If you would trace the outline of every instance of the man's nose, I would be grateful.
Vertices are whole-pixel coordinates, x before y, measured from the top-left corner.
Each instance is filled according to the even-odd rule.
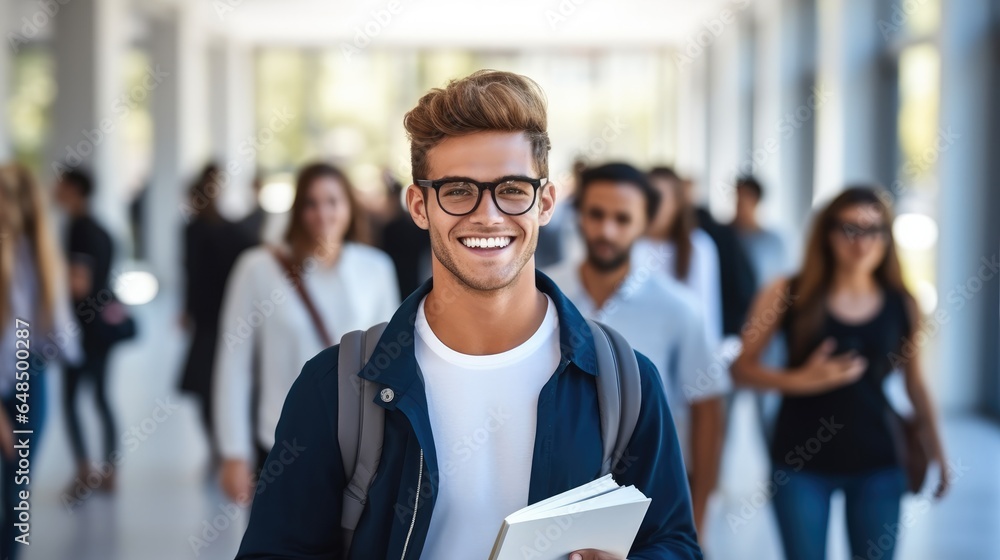
[[[474,212],[470,215],[470,219],[476,223],[499,223],[503,221],[504,213],[498,207],[493,199],[492,193],[488,190],[484,190],[481,194],[481,199],[479,205]]]
[[[606,218],[601,221],[600,229],[603,236],[607,239],[613,239],[615,236],[617,230],[617,226],[614,219],[610,218]]]

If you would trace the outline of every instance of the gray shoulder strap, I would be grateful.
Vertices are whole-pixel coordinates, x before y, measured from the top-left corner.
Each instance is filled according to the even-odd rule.
[[[603,447],[602,476],[612,472],[621,458],[625,457],[626,449],[638,421],[642,397],[641,384],[637,359],[631,346],[620,333],[607,326],[589,319],[587,321],[593,335],[598,365],[597,384]]]
[[[384,410],[374,402],[378,389],[377,385],[358,376],[373,353],[387,323],[381,323],[363,331],[359,330],[347,333],[341,338],[338,362],[338,438],[347,484],[344,488],[341,526],[343,535],[345,557],[349,550],[354,531],[364,510],[370,485],[375,476],[381,456],[384,433]]]

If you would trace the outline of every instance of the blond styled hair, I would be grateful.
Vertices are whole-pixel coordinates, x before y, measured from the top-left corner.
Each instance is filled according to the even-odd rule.
[[[8,295],[12,292],[14,274],[16,243],[22,237],[27,239],[35,264],[39,281],[40,309],[41,328],[51,328],[54,324],[54,310],[56,305],[58,285],[57,280],[65,271],[49,220],[46,197],[41,187],[27,168],[19,164],[0,165],[0,295],[0,330],[13,325],[11,307]]]
[[[444,88],[435,88],[423,96],[415,107],[404,116],[404,124],[410,144],[413,180],[428,179],[427,152],[446,138],[486,131],[507,132],[523,132],[531,143],[536,171],[543,177],[548,177],[548,155],[550,143],[547,131],[546,98],[538,84],[529,78],[510,72],[491,70],[480,70],[464,78],[452,81]]]

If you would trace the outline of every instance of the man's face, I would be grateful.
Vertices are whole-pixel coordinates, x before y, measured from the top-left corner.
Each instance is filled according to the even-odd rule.
[[[751,217],[755,213],[758,202],[756,194],[748,188],[740,186],[737,186],[736,191],[736,213],[741,216]]]
[[[59,206],[65,210],[75,206],[79,198],[79,192],[76,187],[64,181],[58,181],[54,193],[54,199]]]
[[[465,216],[454,216],[442,211],[433,188],[427,188],[426,198],[419,187],[411,184],[407,193],[407,205],[416,224],[430,232],[434,275],[449,273],[468,287],[480,291],[498,290],[510,286],[529,262],[532,273],[539,226],[549,223],[555,203],[554,186],[548,183],[539,188],[535,202],[529,211],[516,217],[505,214],[496,207],[490,192],[483,192],[481,201],[475,211]],[[464,178],[487,182],[510,176],[540,178],[534,164],[530,142],[523,133],[478,132],[464,136],[447,138],[430,150],[427,155],[429,180],[448,178]],[[494,247],[470,246],[491,238],[498,242]]]
[[[594,182],[587,186],[580,201],[579,219],[581,231],[587,246],[589,264],[600,270],[610,271],[616,269],[627,262],[632,245],[639,237],[643,235],[647,225],[646,215],[646,198],[637,187],[629,183],[600,180]]]

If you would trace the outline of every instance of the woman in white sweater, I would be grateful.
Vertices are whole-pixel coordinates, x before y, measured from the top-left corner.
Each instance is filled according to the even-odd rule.
[[[361,215],[348,178],[336,167],[321,163],[307,166],[298,173],[289,226],[281,246],[249,248],[238,259],[228,281],[221,312],[214,389],[217,443],[223,459],[221,484],[230,499],[247,504],[253,491],[253,472],[260,469],[267,452],[274,444],[274,431],[287,393],[304,363],[327,346],[336,343],[344,333],[389,320],[400,302],[393,261],[379,250],[357,243]],[[252,426],[253,369],[257,368],[259,384],[255,430]],[[315,311],[315,317],[295,284],[300,282]]]
[[[634,267],[647,267],[663,271],[686,286],[694,295],[699,306],[705,329],[711,348],[718,349],[723,337],[721,287],[718,250],[711,238],[706,232],[696,227],[694,211],[683,190],[682,181],[671,168],[657,166],[649,174],[650,181],[661,195],[658,211],[649,227],[646,238],[634,246],[633,263]]]

